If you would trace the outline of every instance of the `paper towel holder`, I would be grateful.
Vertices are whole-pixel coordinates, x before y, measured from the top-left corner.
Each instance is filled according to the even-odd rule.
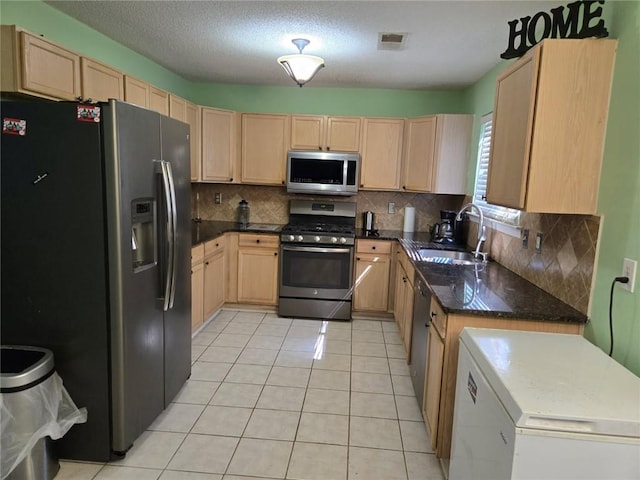
[[[415,222],[415,207],[410,206],[406,206],[404,210],[404,221],[403,232],[409,233],[414,232]]]

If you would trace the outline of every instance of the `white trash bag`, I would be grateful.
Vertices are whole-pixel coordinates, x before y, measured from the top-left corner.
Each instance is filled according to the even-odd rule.
[[[1,479],[4,480],[29,453],[36,443],[42,438],[48,436],[55,440],[65,435],[74,424],[87,422],[87,408],[78,409],[63,385],[62,379],[54,372],[51,376],[36,386],[21,391],[9,393],[0,393],[0,428],[1,436],[0,440],[1,458],[0,467]]]

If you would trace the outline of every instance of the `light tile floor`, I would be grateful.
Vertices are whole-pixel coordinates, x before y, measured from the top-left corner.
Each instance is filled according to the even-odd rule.
[[[124,459],[106,465],[63,461],[56,480],[112,479],[209,480],[261,480],[282,479],[317,480],[440,480],[444,478],[438,461],[431,451],[404,357],[404,350],[395,323],[390,321],[360,320],[345,322],[281,318],[272,313],[224,310],[192,340],[192,376],[173,402],[137,441]]]

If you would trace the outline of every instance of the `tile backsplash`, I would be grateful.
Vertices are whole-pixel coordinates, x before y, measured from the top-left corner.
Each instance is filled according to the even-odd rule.
[[[484,250],[490,253],[491,258],[522,277],[583,313],[588,315],[597,248],[598,237],[601,221],[600,216],[557,214],[533,214],[521,213],[521,228],[529,230],[528,248],[522,247],[522,240],[490,228],[487,229],[487,239]],[[477,236],[478,224],[470,222],[467,240],[470,246],[475,247]],[[538,232],[543,234],[541,253],[535,253],[535,239]]]
[[[442,195],[418,193],[361,191],[354,197],[337,197],[288,194],[284,187],[223,184],[192,184],[192,217],[207,220],[235,221],[238,203],[244,198],[250,205],[250,221],[257,223],[284,224],[288,222],[289,199],[313,199],[321,201],[349,201],[357,203],[357,227],[362,228],[362,212],[371,211],[375,212],[376,228],[383,230],[402,230],[404,223],[404,207],[413,206],[416,210],[415,231],[428,232],[432,224],[440,221],[440,210],[456,210],[461,207],[464,195]],[[395,214],[388,214],[389,203],[395,203]],[[215,204],[215,193],[220,193],[222,197],[221,204]]]
[[[488,227],[484,250],[488,252],[492,259],[583,313],[588,314],[601,219],[597,216],[578,215],[530,214],[522,213],[521,228],[530,230],[528,249],[523,249],[521,240]],[[315,199],[321,201],[351,201],[357,203],[357,227],[362,228],[362,212],[370,210],[376,214],[376,228],[383,230],[402,230],[404,222],[404,208],[409,205],[416,208],[415,231],[428,232],[432,224],[440,221],[440,210],[458,210],[465,202],[465,195],[445,195],[393,192],[379,192],[361,191],[354,197],[335,197],[288,194],[284,187],[225,184],[192,184],[192,217],[206,220],[235,221],[238,203],[244,198],[250,205],[250,221],[256,223],[287,224],[289,199]],[[477,223],[468,222],[468,245],[474,249],[477,236]],[[534,250],[536,232],[543,232],[542,253],[538,254]],[[388,214],[389,203],[395,203],[396,214]],[[215,204],[215,193],[220,193],[222,198],[221,204]]]

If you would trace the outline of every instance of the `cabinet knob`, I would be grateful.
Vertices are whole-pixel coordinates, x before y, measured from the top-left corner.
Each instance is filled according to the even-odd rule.
[[[330,147],[328,145],[326,149],[328,151],[330,151]]]
[[[406,186],[403,185],[402,188],[404,190],[406,190]]]
[[[431,312],[431,318],[433,318],[437,316],[436,312]]]
[[[318,146],[318,148],[321,152],[322,150],[322,146]]]
[[[256,239],[256,243],[260,243],[260,239]]]
[[[359,261],[362,259],[359,257],[356,258],[358,262]]]
[[[276,252],[274,252],[274,256],[277,256],[279,254]]]
[[[283,181],[280,183],[284,185],[285,183],[285,181]]]
[[[233,182],[233,177],[231,177],[229,181],[232,182]]]
[[[372,250],[375,250],[376,248],[376,246],[372,246]]]
[[[363,188],[364,186],[364,184],[360,184],[360,187]]]
[[[216,247],[219,247],[219,245],[220,244],[216,243]]]
[[[209,262],[207,261],[206,260],[205,265],[209,265]]]

